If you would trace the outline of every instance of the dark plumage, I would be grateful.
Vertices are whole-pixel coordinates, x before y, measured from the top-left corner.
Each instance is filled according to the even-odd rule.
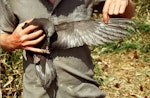
[[[101,45],[121,38],[127,35],[131,35],[130,34],[126,29],[127,28],[134,30],[134,28],[129,24],[134,24],[134,22],[132,20],[124,18],[110,18],[110,19],[107,25],[102,21],[104,20],[86,20],[74,22],[59,24],[61,25],[53,25],[53,23],[47,19],[43,18],[38,18],[40,19],[35,19],[29,24],[25,24],[25,26],[23,28],[27,27],[29,25],[37,25],[41,28],[39,29],[43,29],[47,36],[47,38],[36,47],[38,47],[44,49],[46,54],[40,54],[34,53],[33,57],[34,59],[34,63],[36,64],[36,68],[37,74],[41,80],[41,82],[44,87],[45,88],[49,87],[49,86],[54,78],[55,78],[55,70],[51,60],[48,55],[50,53],[51,49],[57,49],[55,48],[64,49],[82,46],[85,44],[88,45]],[[51,39],[53,35],[57,36],[56,38],[55,36],[55,41],[52,41]]]
[[[33,19],[32,22],[28,23],[24,23],[26,24],[21,28],[24,29],[30,25],[34,25],[39,26],[39,28],[34,30],[34,31],[31,32],[33,32],[40,29],[42,29],[46,35],[46,38],[41,42],[37,45],[35,47],[43,49],[44,54],[43,52],[43,54],[35,53],[30,52],[30,53],[33,57],[32,56],[33,60],[34,65],[35,63],[35,68],[38,76],[41,81],[41,83],[45,89],[46,88],[49,87],[49,86],[54,78],[55,78],[55,70],[54,70],[52,62],[50,57],[49,57],[51,45],[50,42],[50,37],[54,34],[55,30],[54,31],[54,26],[51,21],[48,20],[44,18],[39,18],[41,19]]]
[[[103,20],[95,20],[97,21],[90,20],[86,20],[74,22],[67,23],[61,24],[57,26],[55,26],[55,29],[58,35],[58,39],[52,44],[54,48],[58,47],[59,48],[64,48],[62,49],[77,47],[81,46],[85,44],[90,45],[100,45],[104,44],[108,42],[112,42],[113,41],[121,38],[125,36],[131,34],[125,29],[128,28],[134,30],[134,28],[130,25],[128,24],[130,23],[134,24],[134,22],[132,20],[124,18],[110,18],[109,23],[107,24],[104,23]]]

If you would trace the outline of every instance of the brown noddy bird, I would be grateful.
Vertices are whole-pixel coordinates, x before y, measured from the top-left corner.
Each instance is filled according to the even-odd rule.
[[[102,21],[104,20],[88,20],[78,21],[60,24],[59,25],[55,25],[49,20],[45,18],[37,18],[32,20],[32,22],[28,24],[25,24],[23,28],[24,28],[30,25],[38,25],[39,27],[39,29],[43,29],[44,32],[47,36],[41,43],[36,46],[39,48],[41,48],[45,50],[44,54],[42,54],[34,53],[33,58],[34,58],[34,62],[36,65],[36,70],[37,74],[39,77],[44,88],[48,88],[51,83],[55,78],[56,75],[54,66],[53,65],[51,58],[49,56],[50,52],[51,54],[51,49],[58,49],[56,48],[62,49],[66,49],[70,48],[83,46],[85,44],[91,46],[95,45],[95,46],[104,44],[115,40],[120,39],[130,34],[127,28],[130,29],[134,30],[134,28],[129,24],[134,24],[134,23],[131,19],[123,18],[110,18],[110,19],[107,25]],[[55,40],[52,41],[51,39],[53,35],[56,35]]]
[[[134,23],[131,19],[123,18],[110,18],[108,24],[105,24],[102,19],[100,20],[86,20],[70,22],[63,23],[58,25],[54,25],[49,19],[43,18],[35,18],[30,24],[26,23],[23,28],[23,29],[30,25],[37,25],[40,27],[37,29],[43,29],[45,34],[48,36],[41,42],[38,45],[34,46],[44,50],[44,54],[42,54],[31,52],[31,60],[33,57],[33,63],[36,65],[35,68],[38,76],[41,81],[41,83],[45,89],[48,88],[51,83],[55,78],[56,76],[55,69],[52,62],[52,58],[50,58],[51,49],[52,50],[57,48],[61,49],[65,49],[82,46],[85,44],[88,45],[101,45],[121,38],[127,35],[130,35],[126,28],[128,28],[134,30],[134,28],[129,24],[134,24]],[[16,17],[14,16],[12,11],[6,6],[2,0],[0,0],[0,10],[1,14],[5,14],[0,18],[0,23],[3,23],[0,25],[0,29],[9,33],[13,31],[14,29],[18,24],[17,20],[16,22]]]

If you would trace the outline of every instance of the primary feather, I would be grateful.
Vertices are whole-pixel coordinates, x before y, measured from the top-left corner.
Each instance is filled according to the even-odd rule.
[[[134,24],[134,22],[132,20],[123,18],[111,18],[107,24],[104,23],[103,20],[86,20],[73,22],[65,23],[57,25],[53,25],[52,22],[47,19],[43,18],[38,18],[40,19],[34,19],[30,24],[26,24],[23,28],[23,29],[30,25],[37,25],[41,28],[39,29],[43,29],[47,37],[43,43],[41,43],[38,45],[37,46],[42,49],[45,49],[45,51],[50,51],[44,53],[50,53],[51,49],[59,48],[60,49],[64,49],[82,46],[85,44],[88,45],[101,45],[121,38],[127,35],[131,35],[130,34],[126,29],[128,28],[129,29],[135,30],[134,29],[130,24]],[[34,58],[35,68],[38,76],[40,80],[43,87],[47,89],[51,83],[55,78],[56,74],[55,71],[51,58],[48,57],[47,54],[38,54],[34,53],[33,58]],[[54,35],[56,35],[55,40],[52,41],[51,39],[53,39]]]
[[[60,48],[65,49],[70,48],[77,47],[81,46],[85,44],[90,45],[99,45],[104,44],[108,42],[111,42],[117,39],[119,39],[127,35],[131,35],[130,34],[127,30],[127,28],[133,30],[135,29],[130,25],[130,23],[134,24],[134,22],[132,20],[124,18],[111,18],[107,24],[104,23],[103,20],[86,20],[74,22],[66,23],[55,26],[55,29],[58,35],[58,37],[56,41],[52,44],[54,48]]]

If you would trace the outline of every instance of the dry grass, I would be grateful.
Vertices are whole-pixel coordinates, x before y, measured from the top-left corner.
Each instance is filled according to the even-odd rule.
[[[150,98],[150,39],[150,1],[148,0],[134,0],[136,3],[136,15],[133,19],[137,23],[136,27],[136,31],[132,36],[116,42],[102,46],[98,47],[90,47],[92,54],[93,60],[95,64],[96,65],[94,70],[95,74],[94,78],[103,84],[100,86],[100,90],[101,89],[107,93],[107,97],[105,98]],[[0,78],[1,76],[0,83],[1,88],[0,90],[0,97],[7,98],[16,98],[21,97],[23,84],[22,81],[22,73],[23,75],[22,66],[22,58],[21,53],[23,53],[19,50],[9,53],[0,50],[1,54],[0,55],[0,72],[1,70]],[[2,97],[1,93],[4,93]]]
[[[103,80],[102,84],[103,85],[99,87],[107,93],[107,97],[105,98],[149,98],[150,96],[150,84],[149,86],[150,80],[150,56],[149,58],[149,62],[145,61],[144,55],[139,54],[136,50],[133,50],[129,52],[123,51],[118,53],[114,53],[98,55],[93,55],[93,58],[96,60],[97,64],[97,68],[101,69],[102,73],[102,75],[101,76],[97,75],[94,76],[96,77],[94,78]],[[97,70],[96,68],[95,70]]]
[[[99,88],[106,92],[107,96],[106,98],[150,98],[150,39],[150,1],[148,0],[139,1],[141,0],[135,0],[136,2],[136,15],[133,19],[136,23],[136,31],[132,36],[111,44],[106,45],[98,47],[91,48],[92,52],[92,56],[96,65],[95,70],[95,74],[94,78],[102,83],[101,87]]]

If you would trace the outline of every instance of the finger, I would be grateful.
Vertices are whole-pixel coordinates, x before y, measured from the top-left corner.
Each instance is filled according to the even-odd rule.
[[[24,21],[24,22],[19,24],[18,27],[22,28],[26,23],[28,23],[32,22],[33,19],[29,19],[31,20]]]
[[[105,13],[104,15],[103,13],[103,17],[104,23],[106,23],[107,24],[109,20],[109,15]]]
[[[102,12],[103,16],[103,19],[105,23],[108,23],[109,16],[108,15],[109,6],[111,2],[111,0],[106,0],[103,8],[103,14]]]
[[[28,46],[32,46],[36,45],[42,41],[45,37],[47,35],[44,34],[38,38],[34,40],[26,41],[22,43],[22,47]]]
[[[38,53],[45,53],[45,49],[36,48],[31,46],[27,46],[29,47],[25,47],[24,50],[27,50]]]
[[[24,29],[23,32],[24,34],[28,34],[32,32],[34,30],[38,28],[39,27],[34,25],[30,25]]]
[[[121,1],[122,0],[118,0],[116,3],[113,14],[116,15],[120,14],[119,13],[120,8],[121,4],[120,5]]]
[[[108,11],[109,15],[113,15],[114,9],[115,9],[116,1],[117,0],[112,0],[111,5],[110,3],[109,10]]]
[[[30,23],[33,19],[31,19],[26,21],[22,23],[21,23],[17,26],[16,31],[22,33],[22,30],[23,28],[26,23]]]
[[[123,14],[125,11],[128,4],[129,3],[125,0],[121,1],[121,6],[119,12],[121,14]]]
[[[26,41],[34,39],[40,36],[41,34],[42,36],[43,30],[39,30],[34,32],[33,32],[27,35],[25,35],[24,41]]]
[[[28,23],[32,22],[34,18],[27,20],[23,23]]]

